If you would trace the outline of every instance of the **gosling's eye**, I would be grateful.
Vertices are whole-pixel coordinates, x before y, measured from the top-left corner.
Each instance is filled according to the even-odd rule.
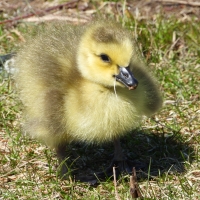
[[[100,57],[102,60],[102,61],[106,62],[110,62],[110,60],[109,56],[105,54],[101,54]]]

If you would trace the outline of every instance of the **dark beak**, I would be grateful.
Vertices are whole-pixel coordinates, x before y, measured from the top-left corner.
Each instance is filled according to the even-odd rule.
[[[121,82],[122,83],[127,87],[128,87],[129,90],[133,90],[137,88],[138,84],[138,82],[133,75],[133,73],[131,72],[129,67],[119,67],[120,72],[119,73],[118,75],[115,75],[117,81]]]

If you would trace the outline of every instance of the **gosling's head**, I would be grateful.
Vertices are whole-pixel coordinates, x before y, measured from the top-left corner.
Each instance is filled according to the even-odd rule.
[[[134,89],[137,87],[138,83],[131,71],[129,67],[134,50],[133,47],[133,40],[129,32],[121,27],[117,24],[109,22],[97,22],[90,25],[86,30],[80,42],[80,44],[77,59],[78,57],[78,66],[81,73],[83,77],[89,80],[108,87],[113,87],[116,79],[116,85],[123,87],[125,86],[130,89]]]

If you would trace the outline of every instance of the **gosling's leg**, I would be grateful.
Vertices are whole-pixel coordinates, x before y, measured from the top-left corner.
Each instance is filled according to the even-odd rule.
[[[98,183],[98,180],[105,180],[105,178],[108,178],[112,176],[113,174],[113,167],[116,167],[115,173],[116,171],[116,176],[118,176],[122,173],[130,173],[132,172],[125,160],[122,150],[121,146],[120,141],[119,139],[115,139],[114,142],[114,157],[109,167],[104,170],[100,172],[98,172],[94,174],[92,174],[85,176],[78,177],[78,180],[82,182],[87,182],[92,185],[94,185]]]
[[[111,162],[110,166],[105,170],[104,175],[106,174],[109,177],[113,175],[113,167],[117,167],[115,168],[116,176],[120,176],[119,175],[124,173],[128,174],[132,172],[132,167],[134,166],[129,166],[129,164],[128,164],[126,159],[123,153],[123,152],[120,141],[117,137],[113,142],[114,142],[114,157],[112,161]]]
[[[113,174],[113,167],[117,167],[115,169],[116,176],[118,176],[121,174],[132,174],[132,170],[134,166],[137,169],[142,169],[146,167],[144,163],[136,162],[138,161],[127,160],[124,154],[121,146],[120,141],[117,137],[113,142],[114,142],[114,157],[112,161],[111,162],[110,166],[103,172],[97,173],[97,175],[99,179],[107,177],[111,177]]]
[[[134,166],[129,166],[129,165],[123,153],[123,152],[120,141],[119,139],[114,139],[114,158],[111,164],[111,165],[115,166],[117,171],[118,171],[119,174],[124,173],[132,173],[132,167]]]
[[[119,139],[114,139],[114,157],[112,161],[111,162],[110,166],[103,171],[98,173],[96,173],[97,177],[101,180],[101,179],[105,179],[107,177],[111,177],[113,174],[113,167],[115,167],[116,176],[119,176],[121,174],[127,174],[132,173],[132,167],[134,166],[129,165],[126,160],[122,150],[121,144]]]
[[[70,174],[69,170],[68,169],[67,162],[66,164],[67,159],[67,155],[66,146],[68,145],[64,144],[59,144],[57,148],[56,147],[56,152],[59,163],[58,171],[59,175],[62,179],[66,179]]]

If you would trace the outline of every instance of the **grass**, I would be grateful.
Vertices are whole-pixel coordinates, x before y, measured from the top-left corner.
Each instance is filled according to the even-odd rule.
[[[193,19],[186,21],[178,20],[172,17],[168,18],[161,16],[157,16],[154,20],[150,19],[143,20],[127,18],[125,21],[125,26],[133,30],[137,39],[141,50],[144,54],[148,65],[156,76],[163,94],[164,102],[163,109],[150,119],[145,119],[143,125],[137,130],[133,131],[122,140],[122,145],[129,158],[145,164],[143,170],[138,171],[139,185],[144,199],[200,199],[200,154],[200,106],[199,102],[200,70],[200,38],[199,34],[200,30],[199,22]],[[12,77],[1,74],[0,79],[0,158],[0,199],[95,199],[116,199],[113,181],[108,179],[96,187],[91,187],[83,183],[74,182],[70,179],[62,182],[57,176],[56,167],[58,164],[54,153],[44,146],[36,141],[30,139],[23,135],[20,128],[22,119],[20,102],[14,89],[13,84]],[[69,154],[71,159],[76,160],[70,168],[75,168],[79,167],[84,174],[106,166],[111,158],[112,150],[112,144],[108,144],[101,145],[94,145],[72,144]],[[14,28],[17,32],[3,26],[0,27],[1,54],[17,49],[21,42],[21,37],[25,31],[26,27],[22,24]],[[128,176],[125,176],[118,179],[117,186],[117,191],[121,199],[130,199]]]

